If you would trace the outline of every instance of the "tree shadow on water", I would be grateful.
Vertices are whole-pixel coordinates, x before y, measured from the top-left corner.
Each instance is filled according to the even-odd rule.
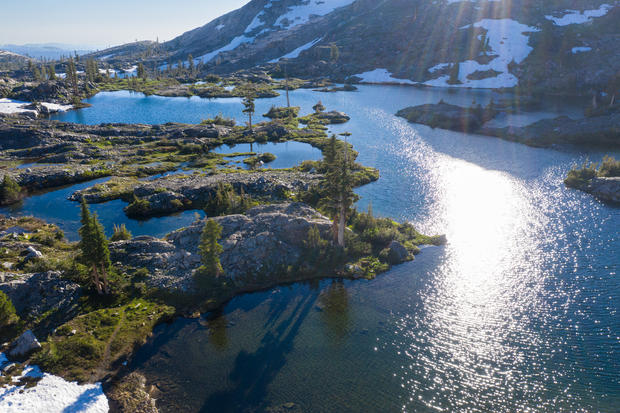
[[[234,412],[255,411],[265,407],[263,401],[269,385],[286,363],[286,357],[293,349],[293,342],[298,333],[303,322],[315,303],[316,298],[313,294],[303,298],[291,312],[290,316],[284,320],[273,330],[267,332],[261,341],[261,346],[256,352],[250,353],[243,351],[236,356],[234,367],[229,377],[232,388],[212,394],[204,403],[201,412]]]

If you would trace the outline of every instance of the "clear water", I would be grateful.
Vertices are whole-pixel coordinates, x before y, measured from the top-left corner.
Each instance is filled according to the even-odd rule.
[[[292,102],[307,113],[319,98],[330,109],[342,110],[353,117],[349,123],[332,127],[333,133],[348,131],[362,163],[380,168],[381,180],[359,189],[361,209],[371,202],[375,213],[413,222],[426,233],[447,233],[449,243],[445,247],[424,249],[414,262],[402,265],[372,281],[298,285],[237,297],[213,320],[181,320],[157,328],[151,341],[139,351],[132,363],[162,391],[157,397],[162,411],[253,411],[289,402],[297,403],[306,411],[370,412],[425,411],[511,412],[516,411],[571,412],[617,412],[620,405],[620,279],[618,273],[620,210],[581,192],[565,188],[561,179],[574,163],[601,159],[602,153],[590,151],[538,149],[486,137],[443,131],[409,124],[393,115],[399,108],[443,100],[454,103],[486,102],[489,93],[464,91],[454,93],[399,87],[364,86],[356,93],[323,94],[304,90],[291,93]],[[243,120],[239,102],[165,99],[99,94],[95,107],[61,117],[82,116],[82,122],[119,121],[154,123],[166,121],[196,121],[220,112]],[[257,100],[258,112],[263,113],[281,98]],[[579,109],[557,106],[544,112],[579,113]]]
[[[276,155],[276,159],[262,166],[262,168],[269,168],[276,169],[289,168],[298,165],[305,160],[317,160],[322,158],[322,154],[320,150],[305,143],[291,141],[280,143],[269,142],[262,144],[239,144],[232,146],[223,145],[214,150],[215,153],[223,154],[246,153],[254,152],[259,154],[268,152]],[[241,163],[247,170],[251,166]],[[239,161],[247,157],[239,157]],[[236,159],[238,157],[226,158],[229,159]]]
[[[57,225],[64,231],[66,238],[72,241],[79,240],[78,230],[80,226],[80,203],[67,199],[77,190],[84,189],[99,183],[106,182],[109,178],[100,179],[48,191],[44,191],[28,197],[17,204],[0,208],[0,214],[15,216],[34,216]],[[191,224],[196,219],[196,215],[204,216],[203,211],[186,211],[170,216],[151,218],[147,220],[138,220],[130,219],[124,214],[123,209],[127,204],[120,200],[99,204],[90,205],[91,212],[96,212],[108,236],[112,236],[114,225],[125,224],[134,236],[143,235],[149,235],[161,237],[169,233],[174,229]]]

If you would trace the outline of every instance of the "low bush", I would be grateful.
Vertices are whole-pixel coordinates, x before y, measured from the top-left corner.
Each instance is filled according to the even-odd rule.
[[[142,217],[147,216],[151,213],[150,202],[146,199],[138,198],[134,195],[133,201],[124,209],[128,217]]]
[[[122,224],[118,227],[115,223],[113,229],[113,234],[110,239],[112,242],[124,240],[129,240],[133,237],[132,236],[131,232],[126,228],[125,224]]]
[[[219,183],[214,195],[210,199],[204,209],[208,217],[235,214],[242,214],[254,206],[258,205],[257,201],[253,200],[251,196],[242,191],[238,195],[230,184]]]

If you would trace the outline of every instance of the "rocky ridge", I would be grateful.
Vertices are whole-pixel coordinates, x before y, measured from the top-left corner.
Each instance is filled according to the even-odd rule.
[[[323,237],[328,239],[331,229],[331,221],[307,205],[298,203],[286,203],[255,207],[243,215],[231,215],[212,218],[222,226],[222,236],[220,242],[224,249],[220,258],[226,277],[234,281],[239,288],[264,288],[284,282],[281,278],[283,270],[298,263],[304,251],[308,230],[313,226],[317,226]],[[199,240],[204,226],[204,220],[199,220],[189,227],[173,232],[163,239],[145,236],[137,237],[131,240],[112,243],[110,248],[113,261],[139,268],[147,268],[151,274],[146,282],[153,287],[179,289],[188,291],[194,288],[192,273],[201,265],[198,249]]]

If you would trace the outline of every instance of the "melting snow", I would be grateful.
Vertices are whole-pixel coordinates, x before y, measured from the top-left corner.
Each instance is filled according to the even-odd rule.
[[[0,98],[0,113],[10,114],[19,113],[27,113],[29,112],[36,113],[36,111],[29,109],[24,109],[23,106],[28,105],[28,102],[19,101],[5,98]]]
[[[275,26],[290,28],[306,23],[310,20],[311,16],[324,16],[339,8],[352,4],[356,0],[311,0],[306,4],[289,7],[288,12],[280,16],[275,23]]]
[[[384,69],[374,69],[376,70],[366,72],[361,74],[353,75],[360,78],[361,78],[362,82],[369,83],[386,83],[409,84],[417,84],[409,79],[402,79],[394,78],[388,70]]]
[[[30,102],[19,101],[6,98],[0,98],[0,113],[8,114],[25,113],[30,113],[37,114],[37,111],[32,109],[27,109],[23,106],[29,105]],[[52,103],[45,102],[41,102],[41,105],[47,107],[50,111],[55,112],[63,112],[72,109],[72,105],[63,105]],[[0,358],[0,364],[2,361]]]
[[[555,25],[560,26],[565,26],[573,24],[582,24],[590,21],[594,18],[603,16],[607,14],[609,10],[611,10],[614,6],[607,4],[602,4],[598,9],[590,10],[585,10],[582,12],[578,10],[565,10],[564,12],[565,14],[561,17],[555,17],[551,15],[546,15],[545,18],[554,22]]]
[[[308,22],[312,16],[323,16],[330,13],[338,8],[346,6],[354,2],[356,0],[310,0],[305,4],[289,7],[287,12],[279,17],[274,24],[275,30],[284,28],[288,29]],[[272,3],[270,2],[265,5],[263,10],[258,13],[246,28],[242,35],[236,37],[228,44],[218,49],[212,51],[195,59],[196,63],[200,62],[207,63],[221,53],[233,50],[245,43],[252,43],[258,35],[273,30],[269,28],[265,28],[255,35],[249,35],[266,24],[261,20],[265,13],[265,9],[272,8]],[[221,30],[219,25],[215,29]],[[161,68],[165,68],[164,64]]]
[[[107,413],[109,409],[107,398],[104,394],[100,383],[80,385],[75,382],[68,382],[59,377],[42,373],[37,366],[27,366],[20,377],[42,377],[36,386],[28,389],[16,386],[10,386],[0,387],[0,412],[7,413],[37,412],[44,413]],[[0,352],[0,367],[8,361],[4,355]],[[15,382],[20,378],[14,378]]]
[[[487,64],[481,64],[473,60],[469,60],[459,63],[459,79],[463,84],[453,85],[448,85],[449,76],[444,76],[425,82],[426,85],[432,86],[455,87],[490,88],[515,87],[518,83],[518,79],[508,71],[508,65],[513,61],[518,64],[526,58],[533,49],[528,45],[529,37],[526,33],[538,31],[539,29],[525,25],[511,19],[484,19],[474,24],[474,27],[480,27],[486,29],[490,49],[489,54],[496,57]],[[491,70],[499,72],[498,76],[476,80],[467,79],[467,76],[477,71],[485,72]],[[432,67],[429,71],[435,71],[450,64],[445,63]]]
[[[322,38],[318,38],[308,43],[301,46],[289,53],[276,59],[269,61],[269,63],[274,63],[280,60],[285,58],[288,59],[293,59],[298,57],[301,52],[307,50],[311,48],[322,40]]]
[[[572,53],[575,54],[583,52],[587,52],[592,50],[591,47],[573,47],[572,49]]]

